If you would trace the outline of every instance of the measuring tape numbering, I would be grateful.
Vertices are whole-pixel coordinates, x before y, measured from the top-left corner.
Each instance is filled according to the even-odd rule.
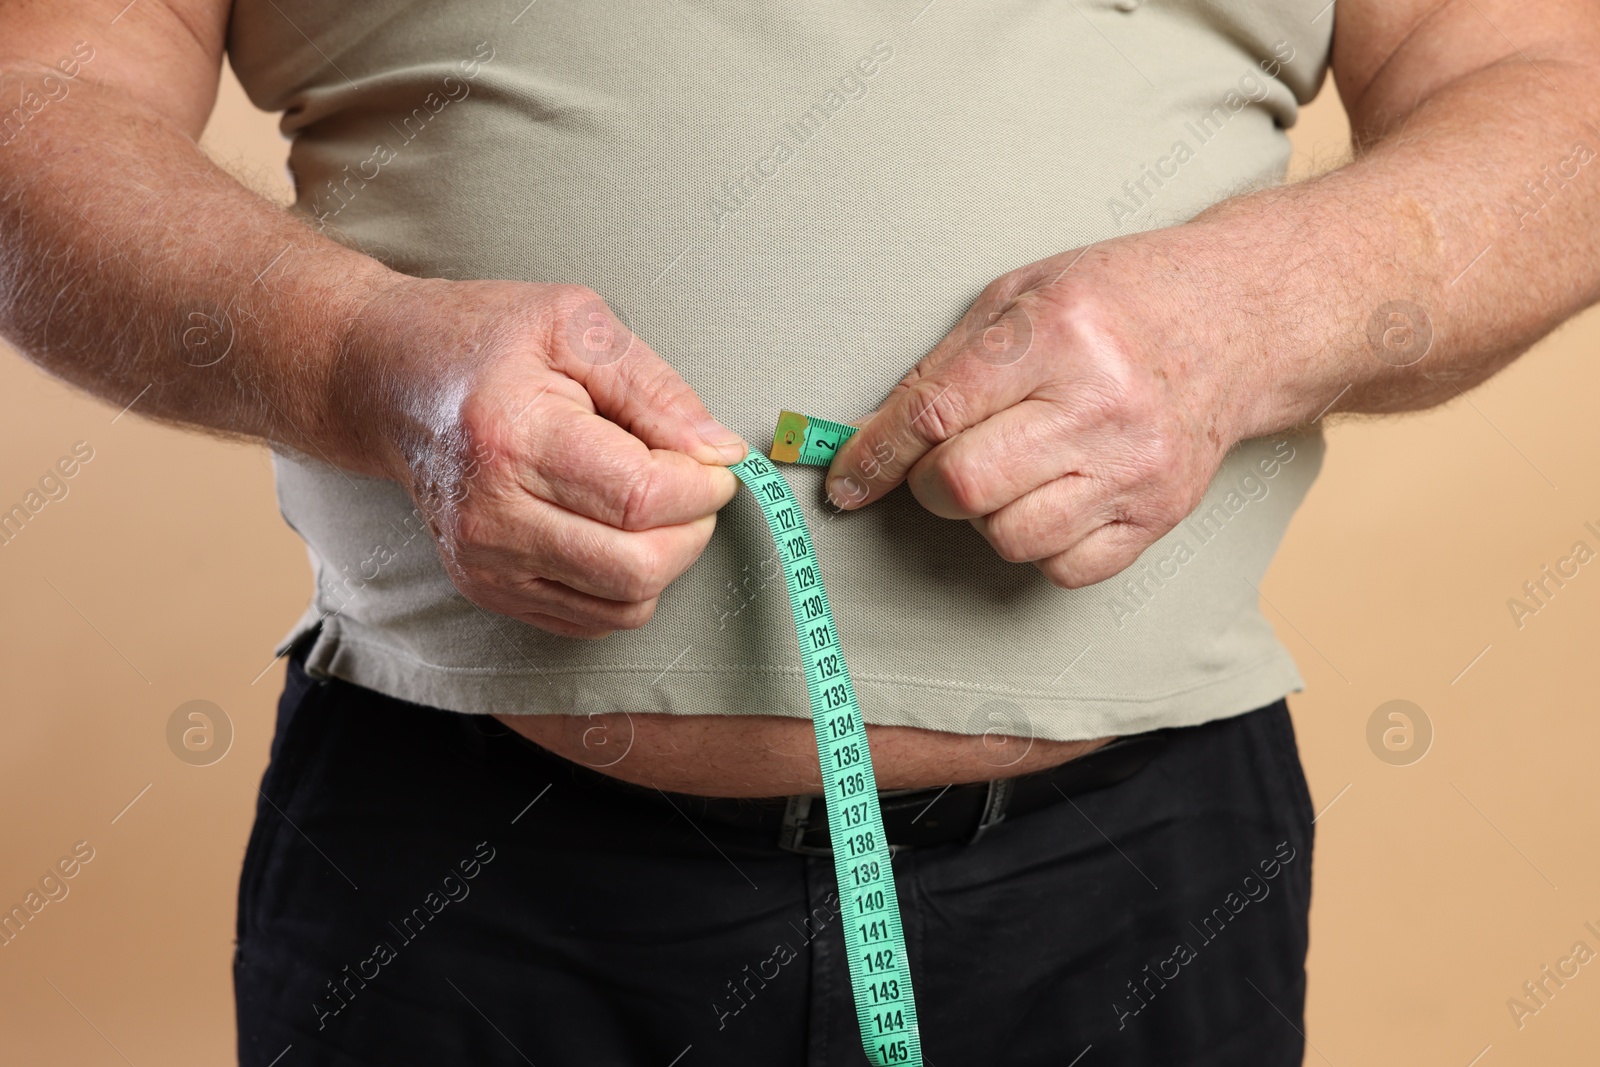
[[[730,467],[755,497],[777,546],[795,623],[815,731],[842,915],[850,976],[864,1050],[874,1067],[922,1067],[920,1039],[901,919],[864,722],[851,682],[811,538],[790,485],[773,463],[755,454]],[[771,457],[825,467],[854,428],[783,412]]]

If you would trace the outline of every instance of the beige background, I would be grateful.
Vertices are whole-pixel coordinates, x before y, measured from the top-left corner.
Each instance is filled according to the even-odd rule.
[[[1593,1063],[1600,1030],[1600,964],[1588,965],[1518,1030],[1505,1002],[1581,939],[1600,952],[1584,921],[1600,926],[1600,861],[1593,782],[1600,741],[1592,696],[1600,621],[1600,563],[1586,568],[1518,631],[1505,601],[1581,537],[1600,550],[1584,521],[1600,522],[1600,423],[1591,410],[1600,384],[1600,315],[1571,324],[1469,399],[1419,417],[1335,424],[1325,473],[1298,517],[1264,587],[1269,613],[1310,686],[1292,704],[1319,817],[1307,1063],[1495,1066]],[[0,360],[0,512],[17,502],[80,439],[95,456],[0,554],[0,665],[5,713],[0,768],[0,906],[17,901],[72,844],[87,839],[96,854],[11,945],[0,947],[0,1064],[214,1065],[234,1058],[230,967],[236,881],[271,736],[273,702],[283,674],[270,649],[300,611],[312,587],[302,547],[277,516],[266,452],[157,427],[70,392],[9,353]],[[229,76],[205,141],[215,154],[288,199],[274,118],[253,111]],[[167,748],[166,722],[177,705],[198,697],[222,706],[236,729],[231,751],[213,766],[187,766]],[[1436,730],[1427,758],[1406,767],[1385,764],[1367,747],[1366,724],[1377,705],[1399,697],[1418,703]],[[1294,130],[1298,173],[1332,164],[1346,151],[1346,124],[1330,88]]]

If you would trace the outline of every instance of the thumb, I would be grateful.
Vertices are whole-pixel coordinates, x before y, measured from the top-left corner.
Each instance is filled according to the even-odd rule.
[[[598,412],[652,448],[675,450],[706,464],[724,465],[741,460],[749,449],[739,435],[716,420],[678,372],[642,341],[599,295],[580,288],[558,304],[552,342],[552,365],[586,388]]]

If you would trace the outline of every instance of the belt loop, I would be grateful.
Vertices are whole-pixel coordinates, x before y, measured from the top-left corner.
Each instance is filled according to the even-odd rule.
[[[978,824],[968,841],[969,845],[977,842],[989,829],[1003,821],[1013,792],[1013,778],[1002,778],[989,780],[986,800]]]

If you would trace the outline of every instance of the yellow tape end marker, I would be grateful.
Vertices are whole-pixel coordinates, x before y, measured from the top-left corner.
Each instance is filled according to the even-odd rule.
[[[781,411],[778,419],[773,441],[769,456],[772,460],[791,464],[800,462],[801,448],[805,440],[809,422],[806,416],[791,411]]]

